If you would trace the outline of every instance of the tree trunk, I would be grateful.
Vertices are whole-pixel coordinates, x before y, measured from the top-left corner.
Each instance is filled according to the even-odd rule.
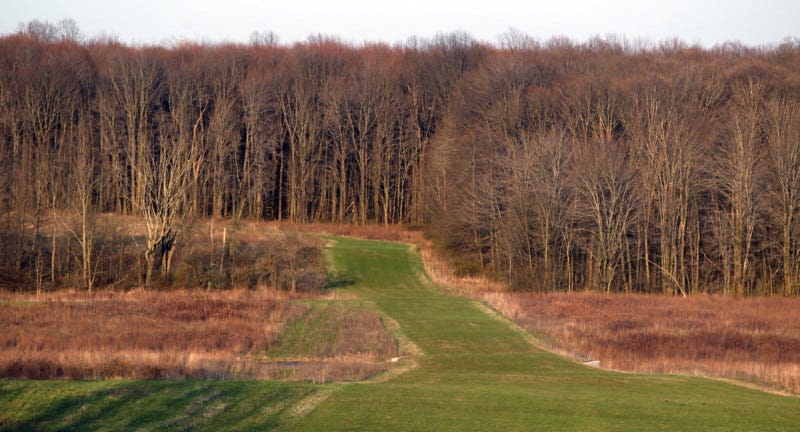
[[[152,284],[152,280],[154,268],[154,259],[155,261],[154,252],[154,247],[148,249],[145,253],[145,288],[147,289],[151,288]]]

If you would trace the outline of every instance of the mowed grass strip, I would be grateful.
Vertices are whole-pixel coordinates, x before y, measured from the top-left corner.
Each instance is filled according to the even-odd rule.
[[[469,299],[445,295],[425,278],[418,256],[404,245],[339,238],[332,250],[336,269],[351,276],[354,284],[346,288],[366,300],[374,301],[378,308],[399,323],[403,333],[424,351],[417,359],[419,367],[384,383],[346,386],[318,406],[292,428],[299,430],[695,430],[701,431],[768,430],[797,430],[800,425],[800,399],[773,395],[716,381],[677,376],[619,374],[588,368],[530,345],[523,336],[499,320],[484,313]]]

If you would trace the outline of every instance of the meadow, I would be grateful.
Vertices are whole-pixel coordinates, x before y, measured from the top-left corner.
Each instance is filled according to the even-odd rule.
[[[336,307],[346,305],[376,312],[398,342],[399,358],[393,369],[362,382],[331,382],[327,383],[219,380],[0,381],[0,424],[4,429],[92,430],[139,429],[146,430],[172,429],[385,430],[786,430],[795,430],[800,421],[800,398],[780,396],[719,381],[683,376],[619,373],[591,368],[533,345],[530,335],[472,298],[444,291],[431,281],[418,254],[408,245],[342,238],[329,239],[329,267],[338,277]],[[330,323],[323,312],[309,315],[309,322]],[[287,343],[282,349],[293,356],[301,345]],[[305,332],[288,328],[286,334],[293,331],[298,341]],[[315,300],[306,303],[312,308],[323,306]]]

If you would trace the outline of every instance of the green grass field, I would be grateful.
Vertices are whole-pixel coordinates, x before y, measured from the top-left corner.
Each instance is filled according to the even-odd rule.
[[[800,431],[800,398],[777,396],[713,380],[685,377],[619,374],[588,368],[534,347],[502,321],[484,313],[472,300],[446,295],[426,280],[418,257],[404,245],[338,238],[330,252],[337,271],[351,282],[336,289],[349,291],[399,323],[402,333],[424,352],[413,359],[418,367],[384,382],[346,383],[319,385],[289,383],[218,381],[154,381],[54,382],[0,381],[0,428],[12,429],[95,430],[143,429],[160,430],[178,429],[385,430],[599,430]]]

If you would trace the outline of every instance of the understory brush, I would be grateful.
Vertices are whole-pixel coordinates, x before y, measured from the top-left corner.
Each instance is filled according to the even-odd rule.
[[[234,287],[267,288],[311,292],[322,290],[326,282],[326,271],[323,255],[324,241],[317,236],[281,228],[278,224],[260,221],[203,219],[186,219],[177,229],[178,233],[168,255],[157,247],[153,256],[155,276],[149,288],[160,289],[190,288],[225,289]],[[81,229],[74,215],[50,211],[38,233],[26,226],[0,234],[0,263],[0,289],[18,292],[43,292],[67,289],[134,289],[145,285],[146,266],[145,251],[145,223],[142,217],[109,214],[95,215],[86,248],[81,247],[74,234]],[[85,261],[83,255],[88,249],[90,257]],[[13,249],[22,253],[12,254],[6,249]],[[88,272],[91,283],[87,283],[85,276]],[[83,267],[85,263],[89,269],[87,273]]]

